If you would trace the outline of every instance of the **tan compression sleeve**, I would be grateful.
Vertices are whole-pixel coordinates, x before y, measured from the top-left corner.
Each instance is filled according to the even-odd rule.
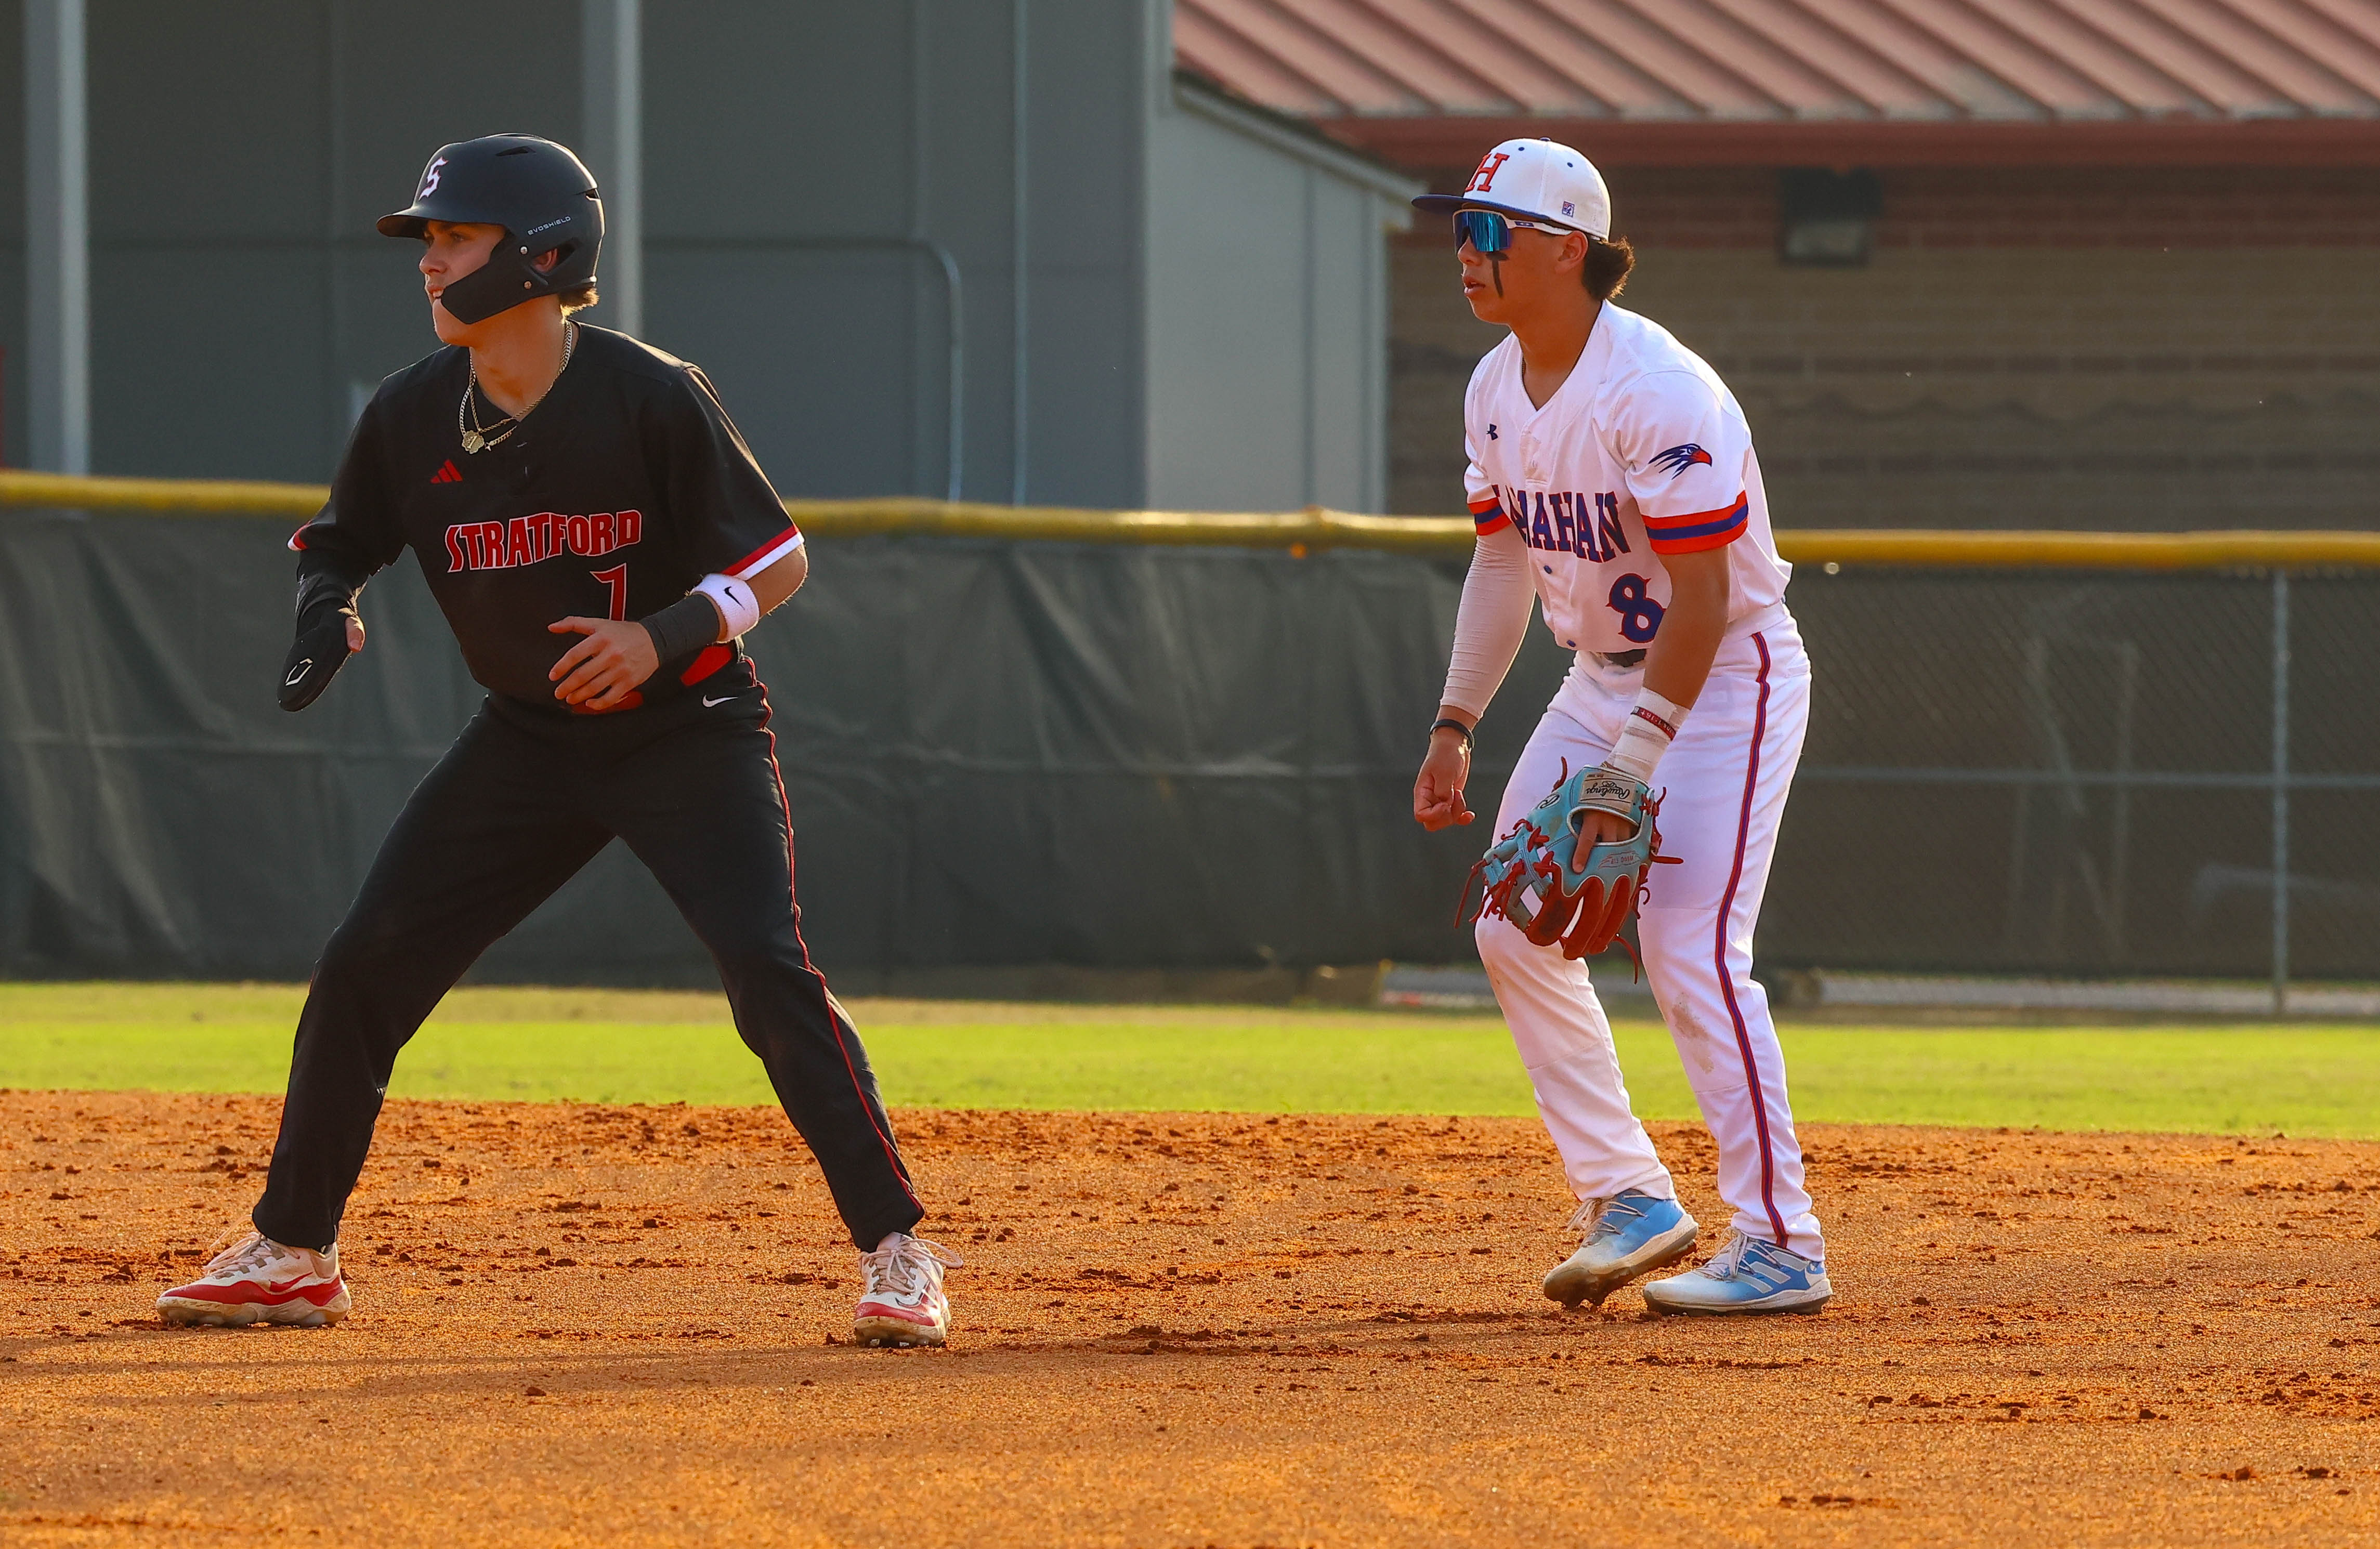
[[[1527,630],[1535,591],[1530,578],[1528,551],[1519,532],[1509,524],[1479,537],[1461,596],[1450,663],[1441,702],[1476,718],[1483,714],[1512,666]]]

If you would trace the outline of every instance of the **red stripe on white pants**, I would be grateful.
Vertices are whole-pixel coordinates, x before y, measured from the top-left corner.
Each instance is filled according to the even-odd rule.
[[[1733,865],[1718,914],[1714,932],[1714,968],[1731,1021],[1753,1105],[1753,1115],[1760,1157],[1763,1204],[1779,1246],[1787,1245],[1790,1237],[1775,1199],[1775,1156],[1767,1122],[1767,1093],[1728,962],[1730,921],[1741,879],[1756,791],[1762,745],[1766,734],[1771,660],[1765,635],[1756,632],[1750,636],[1758,652],[1757,695],[1739,818]]]

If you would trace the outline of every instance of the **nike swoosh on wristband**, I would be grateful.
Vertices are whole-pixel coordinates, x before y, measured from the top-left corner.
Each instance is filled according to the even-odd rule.
[[[702,702],[705,708],[711,708],[722,703],[726,703],[736,696],[731,695],[713,698],[707,696],[703,697]]]

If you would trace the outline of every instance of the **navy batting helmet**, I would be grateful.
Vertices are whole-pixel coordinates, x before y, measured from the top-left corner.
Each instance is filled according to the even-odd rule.
[[[593,282],[605,223],[596,181],[573,151],[555,142],[534,136],[507,133],[446,145],[427,163],[413,202],[406,209],[379,218],[377,228],[383,236],[421,238],[430,221],[494,224],[505,233],[482,268],[445,285],[440,300],[449,313],[465,323],[475,323],[524,302]],[[531,260],[552,250],[561,255],[552,270],[540,273]]]

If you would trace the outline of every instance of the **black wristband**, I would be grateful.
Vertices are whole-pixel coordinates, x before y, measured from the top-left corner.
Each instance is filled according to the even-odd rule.
[[[1439,730],[1449,729],[1456,731],[1461,737],[1466,752],[1475,751],[1472,729],[1460,721],[1450,718],[1442,718],[1434,722],[1430,730],[1433,734]]]
[[[688,656],[717,641],[722,625],[722,614],[708,595],[690,593],[641,621],[652,641],[658,661],[666,662]]]

